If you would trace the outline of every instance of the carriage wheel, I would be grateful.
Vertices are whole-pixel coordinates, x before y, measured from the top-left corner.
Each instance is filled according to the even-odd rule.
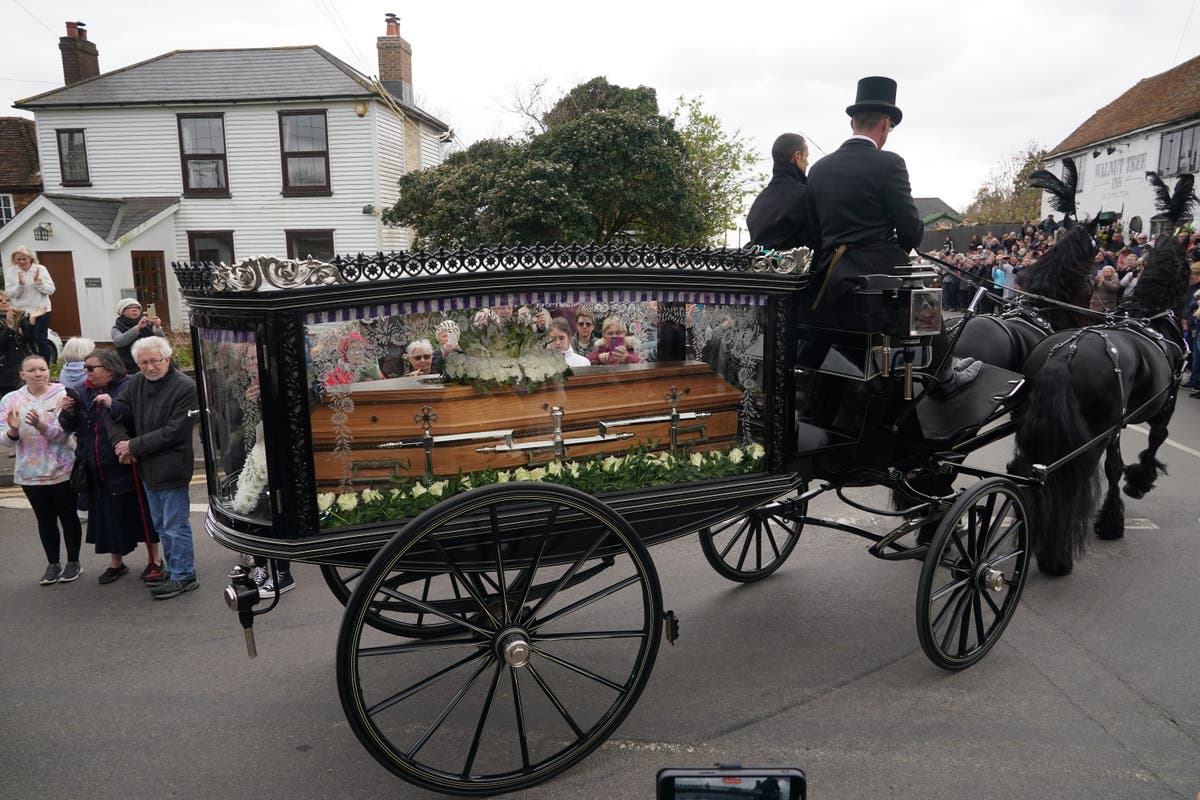
[[[754,509],[745,514],[701,530],[699,535],[701,547],[708,562],[722,576],[736,582],[753,582],[769,576],[783,564],[797,544],[803,529],[803,522],[778,513],[779,505],[770,505]],[[807,513],[807,501],[799,507],[801,517]]]
[[[382,585],[395,591],[403,587],[405,592],[443,611],[465,618],[469,615],[469,609],[464,611],[463,607],[469,595],[454,575],[440,574],[434,575],[405,572],[393,572]],[[408,606],[401,601],[395,601],[388,605],[368,612],[366,619],[367,624],[386,633],[415,638],[436,638],[460,629],[457,625],[420,608]],[[345,567],[321,564],[321,572],[329,588],[341,604],[346,605],[365,572],[367,567]]]
[[[966,489],[954,502],[932,537],[919,580],[916,610],[918,635],[924,652],[934,664],[948,670],[962,670],[978,662],[996,644],[1016,609],[1028,570],[1030,552],[1027,513],[1018,487],[1006,478],[989,478]]]
[[[645,547],[629,524],[601,503],[580,491],[551,485],[503,484],[481,488],[445,501],[415,518],[376,555],[355,586],[340,627],[337,656],[339,694],[348,720],[363,746],[386,768],[415,785],[443,793],[487,795],[529,788],[567,769],[601,744],[621,724],[645,686],[660,643],[662,603],[658,577]],[[386,582],[408,555],[410,563],[419,553],[468,587],[472,614],[452,614]],[[455,630],[440,639],[400,642],[369,625],[371,613],[385,615],[395,601],[424,610]]]

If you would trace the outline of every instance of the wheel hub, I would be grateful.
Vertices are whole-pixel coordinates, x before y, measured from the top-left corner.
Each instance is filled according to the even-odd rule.
[[[498,657],[511,666],[517,668],[525,666],[529,661],[531,654],[531,650],[528,633],[521,629],[508,629],[500,633],[496,638],[496,649]]]
[[[1003,572],[985,564],[981,569],[980,574],[980,582],[983,588],[996,592],[1002,591],[1006,583],[1006,580]]]

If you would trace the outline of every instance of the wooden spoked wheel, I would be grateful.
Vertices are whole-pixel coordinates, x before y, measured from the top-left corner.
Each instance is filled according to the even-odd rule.
[[[916,607],[917,628],[922,649],[934,664],[948,670],[962,670],[978,662],[996,644],[1015,611],[1026,579],[1030,558],[1030,538],[1026,509],[1017,485],[1005,478],[990,478],[967,488],[952,505],[930,541],[920,577]]]
[[[385,767],[411,783],[434,791],[468,795],[487,795],[529,788],[567,769],[601,744],[621,723],[644,688],[657,653],[661,634],[662,604],[658,577],[645,547],[629,524],[601,503],[580,491],[549,485],[512,483],[485,487],[448,500],[416,517],[377,554],[356,582],[341,625],[337,654],[338,691],[350,725],[366,749]],[[387,582],[389,577],[414,565],[455,577],[472,608],[448,610]],[[372,614],[385,618],[398,609],[406,615],[416,608],[454,630],[438,639],[400,641],[368,622]]]
[[[781,514],[779,504],[769,504],[713,526],[702,529],[699,535],[701,547],[708,562],[722,576],[737,582],[753,582],[769,576],[783,564],[797,544],[803,529],[803,522]],[[807,510],[807,503],[798,507],[802,516]]]

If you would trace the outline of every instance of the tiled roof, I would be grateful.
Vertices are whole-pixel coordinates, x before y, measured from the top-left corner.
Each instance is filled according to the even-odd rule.
[[[369,79],[317,45],[270,48],[194,50],[177,50],[67,86],[17,101],[15,107],[32,109],[62,107],[164,104],[212,104],[228,102],[299,100],[369,97],[374,94]],[[444,130],[447,126],[419,109],[402,102],[403,107]]]
[[[936,197],[931,198],[914,198],[914,203],[918,211],[919,216],[923,218],[940,213],[945,213],[961,219],[961,215],[954,209],[941,199]]]
[[[1200,55],[1165,72],[1140,81],[1112,102],[1097,111],[1051,151],[1050,156],[1083,148],[1144,128],[1200,117]]]
[[[0,189],[35,188],[42,184],[39,164],[34,120],[21,117],[0,117]]]
[[[122,236],[171,206],[179,203],[179,197],[154,197],[100,198],[48,193],[42,196],[65,213],[78,221],[106,242],[113,243]]]

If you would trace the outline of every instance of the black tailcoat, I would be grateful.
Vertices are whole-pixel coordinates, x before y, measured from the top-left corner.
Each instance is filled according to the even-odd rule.
[[[811,169],[808,186],[809,210],[820,231],[822,256],[814,282],[818,287],[825,281],[825,272],[840,245],[849,245],[830,276],[822,304],[836,299],[850,289],[859,275],[890,272],[892,267],[908,263],[907,253],[920,244],[924,229],[913,199],[905,162],[898,154],[878,149],[873,143],[864,139],[852,138],[834,152],[819,160]]]

